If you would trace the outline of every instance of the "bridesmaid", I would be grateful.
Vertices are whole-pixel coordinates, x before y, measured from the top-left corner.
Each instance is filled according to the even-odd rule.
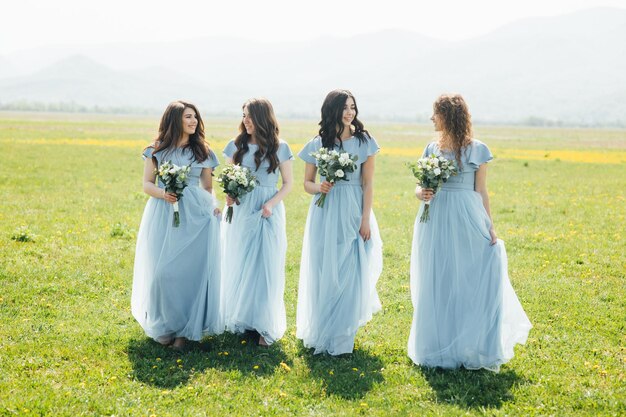
[[[472,138],[471,118],[465,100],[459,95],[441,95],[434,104],[433,122],[439,135],[438,140],[427,145],[422,157],[433,154],[457,161],[459,174],[450,178],[434,196],[431,189],[416,188],[417,199],[430,202],[430,221],[419,223],[420,212],[415,222],[411,260],[411,289],[414,312],[408,347],[408,355],[417,364],[431,367],[476,369],[483,368],[494,371],[513,357],[515,343],[525,343],[531,325],[510,283],[507,271],[507,257],[503,241],[497,238],[491,217],[487,187],[487,164],[493,157],[486,144]]]
[[[218,334],[224,332],[219,306],[220,284],[219,244],[220,224],[218,217],[220,213],[212,194],[212,172],[219,162],[205,140],[204,124],[195,105],[182,101],[176,101],[169,104],[161,119],[158,135],[154,142],[144,150],[143,191],[150,196],[145,208],[137,237],[131,305],[132,313],[147,335],[164,345],[172,344],[175,349],[182,350],[187,340],[200,340],[205,334]],[[162,184],[156,182],[155,169],[164,162],[170,160],[177,165],[191,165],[188,186],[179,202],[180,227],[173,227],[173,212],[172,205],[176,200],[176,195],[165,192]]]
[[[304,186],[306,192],[314,195],[310,205],[305,230],[301,261],[297,317],[297,337],[302,339],[305,347],[314,349],[315,354],[325,352],[336,355],[352,352],[357,329],[368,322],[381,307],[375,286],[382,269],[382,244],[372,208],[375,155],[380,147],[364,128],[363,123],[357,118],[358,111],[354,96],[348,90],[334,90],[328,94],[322,106],[319,135],[307,143],[298,156],[306,162]],[[340,181],[333,185],[324,178],[316,183],[316,160],[309,154],[323,147],[347,152],[358,157],[356,171],[346,174],[348,181]],[[314,205],[320,193],[327,194],[323,208]]]
[[[292,189],[292,153],[287,143],[279,139],[279,127],[271,104],[266,98],[249,99],[243,106],[243,118],[239,128],[239,135],[228,143],[223,152],[227,161],[249,168],[257,181],[257,186],[249,193],[240,198],[240,205],[234,205],[235,201],[227,195],[227,205],[234,208],[232,223],[223,223],[223,248],[222,267],[224,284],[222,302],[227,331],[253,333],[260,346],[268,346],[282,337],[286,329],[286,317],[284,301],[285,271],[285,258],[287,245],[285,211],[283,200]],[[280,174],[282,188],[276,189]]]

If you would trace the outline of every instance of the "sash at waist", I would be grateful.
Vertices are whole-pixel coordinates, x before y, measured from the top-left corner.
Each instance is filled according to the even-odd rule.
[[[361,187],[362,185],[362,184],[354,182],[340,181],[341,182],[336,182],[334,186],[356,186]]]
[[[459,190],[474,191],[474,184],[467,183],[447,182],[449,183],[444,183],[441,188],[441,190]]]
[[[334,186],[356,186],[361,187],[362,185],[360,181],[352,181],[340,180],[336,182],[335,182]],[[324,181],[325,180],[323,176],[320,181]]]

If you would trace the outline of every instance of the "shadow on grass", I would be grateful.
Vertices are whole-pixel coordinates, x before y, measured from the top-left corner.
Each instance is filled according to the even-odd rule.
[[[383,366],[382,361],[377,357],[364,350],[356,350],[351,354],[332,356],[325,354],[313,355],[313,349],[308,349],[301,345],[299,354],[304,360],[310,371],[311,377],[322,381],[326,395],[335,395],[345,399],[352,400],[362,398],[375,384],[384,381],[380,370]]]
[[[417,367],[434,391],[439,402],[461,406],[465,408],[499,408],[506,402],[514,401],[514,397],[510,391],[514,387],[524,383],[523,378],[519,377],[514,370],[501,370],[498,374],[485,370],[468,370],[464,369],[452,370],[446,370],[438,368]]]
[[[238,370],[243,376],[259,376],[268,375],[285,368],[289,368],[293,365],[282,350],[280,340],[268,348],[258,347],[252,340],[226,333],[222,335],[208,337],[199,342],[189,342],[186,352],[179,352],[159,344],[151,339],[131,340],[127,348],[127,353],[133,369],[134,376],[141,382],[167,389],[171,389],[187,383],[192,376],[208,369],[214,369],[226,371]]]
[[[280,340],[268,347],[255,346],[255,340],[241,335],[237,335],[225,333],[212,339],[213,349],[209,358],[212,362],[211,367],[215,369],[227,371],[236,370],[240,372],[243,376],[249,375],[260,376],[272,374],[280,370],[285,366],[291,368],[293,363],[282,350],[282,345]]]

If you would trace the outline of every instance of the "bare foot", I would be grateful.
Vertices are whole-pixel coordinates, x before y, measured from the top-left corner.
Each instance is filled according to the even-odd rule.
[[[185,338],[180,337],[175,339],[173,344],[172,347],[174,350],[181,351],[185,349],[187,339]]]
[[[156,340],[159,343],[164,346],[167,346],[171,344],[174,340],[173,338],[166,336],[160,336],[162,337],[157,337]]]
[[[258,344],[259,346],[268,347],[269,345],[266,341],[262,335],[260,335],[259,338]]]

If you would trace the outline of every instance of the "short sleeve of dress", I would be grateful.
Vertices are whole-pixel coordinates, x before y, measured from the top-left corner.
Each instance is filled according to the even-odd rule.
[[[237,149],[234,140],[231,140],[226,146],[223,151],[223,153],[224,157],[232,159]]]
[[[279,161],[279,163],[282,163],[288,160],[292,160],[294,158],[291,150],[289,146],[286,142],[281,141],[279,145],[279,146],[277,154]]]
[[[380,147],[377,142],[374,138],[370,136],[368,141],[367,142],[367,157],[374,155],[379,152],[380,148]]]
[[[316,159],[309,154],[318,150],[321,146],[321,137],[317,136],[306,144],[303,148],[297,155],[304,161],[308,163],[315,164],[316,166]]]
[[[473,140],[472,143],[470,153],[468,157],[468,163],[473,169],[477,170],[481,165],[490,161],[493,159],[493,156],[487,145],[477,140]]]
[[[429,156],[433,153],[433,142],[427,144],[422,154],[421,158],[425,158]]]
[[[142,157],[144,160],[153,156],[154,147],[151,145],[144,149],[142,153]]]
[[[209,168],[213,169],[219,165],[219,161],[216,155],[213,151],[209,150],[209,154],[207,158],[203,161],[197,164],[196,166],[202,168]]]
[[[369,157],[370,156],[374,155],[378,152],[380,148],[374,138],[370,136],[366,136],[367,140],[363,143],[359,143],[358,156],[358,162],[362,164],[366,162]],[[359,140],[355,138],[354,140]]]

